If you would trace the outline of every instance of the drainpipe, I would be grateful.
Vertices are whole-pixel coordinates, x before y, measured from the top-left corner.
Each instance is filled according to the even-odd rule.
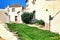
[[[54,18],[58,15],[60,11],[58,11],[55,16],[52,17]]]
[[[51,24],[51,20],[54,18],[50,16],[52,15],[49,15],[49,32],[50,30]]]

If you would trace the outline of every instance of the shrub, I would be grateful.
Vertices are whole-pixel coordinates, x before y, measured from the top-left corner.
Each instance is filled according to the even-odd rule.
[[[45,22],[41,19],[40,21],[39,19],[39,24],[41,25],[45,25]]]
[[[34,23],[35,24],[39,25],[39,20],[35,20]]]
[[[22,19],[23,22],[27,24],[29,24],[33,18],[33,13],[25,13],[27,12],[24,13],[21,15]]]
[[[34,23],[35,24],[39,25],[43,25],[44,27],[45,23],[42,19],[40,20],[35,20]]]

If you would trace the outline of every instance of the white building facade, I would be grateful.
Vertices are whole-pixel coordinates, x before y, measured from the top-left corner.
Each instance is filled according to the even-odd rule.
[[[6,9],[7,12],[9,16],[9,21],[12,22],[22,23],[21,17],[22,13],[22,7],[21,7],[17,4],[13,4],[12,6],[8,6]]]
[[[60,18],[59,17],[60,17],[60,12],[59,12],[60,11],[60,5],[59,4],[60,4],[60,0],[28,0],[27,4],[29,4],[28,9],[30,9],[29,12],[34,11],[34,10],[37,11],[35,12],[35,18],[39,20],[41,19],[45,21],[45,24],[48,24],[44,26],[48,26],[50,31],[55,32],[60,34],[60,21],[59,22]],[[49,15],[51,15],[51,17],[54,17],[52,20],[49,20]],[[35,4],[33,4],[33,1],[35,2]],[[58,13],[58,15],[56,15]],[[59,12],[59,13],[58,13]],[[55,15],[56,15],[56,16]],[[55,16],[55,17],[54,16]]]

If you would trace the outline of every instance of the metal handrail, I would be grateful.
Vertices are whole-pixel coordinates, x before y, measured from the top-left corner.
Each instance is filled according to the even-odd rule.
[[[54,18],[58,15],[60,11],[59,10],[55,16],[52,17]]]

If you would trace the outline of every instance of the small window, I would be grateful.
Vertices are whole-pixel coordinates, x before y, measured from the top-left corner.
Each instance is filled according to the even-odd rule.
[[[35,19],[35,11],[36,13],[35,9],[33,12],[34,17]]]
[[[12,12],[15,12],[15,8],[12,8]]]
[[[35,11],[34,9],[33,13],[37,12]]]
[[[8,13],[10,11],[8,7],[7,11],[8,9]]]
[[[8,16],[8,13],[6,13],[4,14]]]
[[[21,12],[19,11],[16,13],[19,14]]]
[[[15,16],[15,21],[17,21],[17,16]]]
[[[48,11],[48,9],[45,10]]]
[[[24,7],[22,7],[22,10],[24,10]]]

